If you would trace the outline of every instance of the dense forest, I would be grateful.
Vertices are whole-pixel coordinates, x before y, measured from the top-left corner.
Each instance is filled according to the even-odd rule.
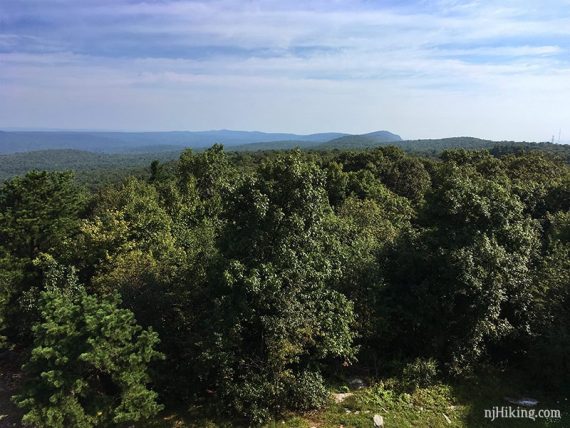
[[[393,376],[408,390],[440,382],[454,382],[487,370],[522,373],[524,380],[550,392],[564,391],[570,383],[570,170],[567,160],[539,151],[518,150],[472,151],[455,148],[430,157],[413,156],[394,146],[362,151],[300,151],[228,154],[219,144],[204,151],[185,150],[176,162],[153,162],[146,171],[99,186],[84,187],[71,172],[34,171],[5,180],[0,189],[0,346],[24,359],[22,382],[13,400],[22,411],[24,425],[39,427],[85,427],[142,424],[166,409],[195,406],[202,412],[232,419],[235,424],[253,425],[326,406],[333,384],[355,373],[370,380]]]
[[[75,172],[75,179],[93,189],[109,183],[119,181],[131,175],[143,178],[147,173],[146,171],[153,160],[157,160],[163,163],[175,160],[179,157],[182,150],[153,153],[127,154],[111,154],[74,150],[41,150],[28,152],[0,155],[0,182],[7,180],[15,176],[22,175],[32,170],[59,171],[71,170]]]
[[[134,175],[141,178],[151,162],[156,159],[163,163],[178,159],[184,148],[174,146],[157,145],[139,147],[139,152],[115,153],[69,149],[57,149],[24,151],[20,153],[0,154],[0,183],[17,175],[22,175],[31,170],[73,170],[81,183],[93,188]],[[362,151],[389,146],[398,147],[408,154],[425,157],[438,158],[444,150],[461,148],[469,150],[487,149],[494,155],[505,155],[531,151],[553,154],[570,164],[570,145],[566,144],[516,142],[486,140],[470,137],[459,137],[439,139],[410,140],[392,141],[384,135],[385,131],[357,136],[345,136],[325,142],[292,140],[288,141],[256,142],[232,146],[226,149],[230,157],[238,157],[245,152],[263,156],[266,151],[278,151],[298,149],[318,152],[320,156],[328,156],[327,152],[338,150]],[[197,152],[202,152],[204,148],[193,148]],[[332,134],[319,134],[324,138]]]

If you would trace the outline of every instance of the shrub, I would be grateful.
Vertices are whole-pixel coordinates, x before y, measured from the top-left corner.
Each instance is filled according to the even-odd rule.
[[[61,428],[73,426],[79,428],[122,423],[144,419],[154,415],[163,407],[156,402],[157,394],[145,386],[148,381],[147,366],[149,362],[162,356],[153,349],[159,341],[157,334],[150,330],[144,330],[136,324],[133,314],[127,310],[118,308],[119,296],[100,298],[90,295],[71,278],[68,282],[72,287],[64,288],[51,287],[41,293],[40,306],[41,320],[33,327],[34,345],[29,361],[23,368],[28,381],[20,395],[14,397],[14,401],[28,412],[22,418],[22,424],[37,427]]]
[[[431,386],[437,381],[438,373],[437,362],[433,359],[426,359],[418,358],[405,366],[402,373],[402,378],[404,385],[414,388]]]
[[[296,376],[295,380],[290,384],[289,400],[290,408],[303,411],[310,410],[322,407],[326,402],[329,394],[326,388],[322,377],[319,372],[305,371]]]

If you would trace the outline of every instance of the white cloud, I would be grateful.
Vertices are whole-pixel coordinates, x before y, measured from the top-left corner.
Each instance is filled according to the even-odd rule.
[[[283,2],[222,0],[133,3],[108,2],[52,2],[50,7],[36,3],[41,16],[54,24],[43,33],[35,28],[10,28],[10,33],[0,35],[0,96],[9,101],[0,105],[1,126],[62,126],[61,121],[71,122],[70,127],[185,129],[196,128],[242,128],[307,132],[332,129],[359,132],[382,128],[391,129],[412,138],[470,134],[489,138],[544,139],[553,127],[570,126],[567,102],[570,96],[570,19],[566,2],[547,2],[557,7],[557,13],[535,9],[527,2],[507,1],[499,7],[492,1],[459,2],[455,1],[422,2],[415,8],[371,8],[367,3],[352,1],[328,2]],[[37,47],[27,50],[21,46],[22,40]],[[30,12],[11,11],[8,17]]]

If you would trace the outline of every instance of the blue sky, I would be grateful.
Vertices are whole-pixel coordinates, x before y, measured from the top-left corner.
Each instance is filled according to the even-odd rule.
[[[494,139],[547,140],[561,129],[563,139],[570,139],[570,0],[494,1],[417,0],[413,1],[331,0],[324,1],[184,0],[0,0],[0,127],[74,128],[140,130],[199,130],[220,128],[308,133],[324,131],[365,132],[384,128],[410,138],[468,135]]]

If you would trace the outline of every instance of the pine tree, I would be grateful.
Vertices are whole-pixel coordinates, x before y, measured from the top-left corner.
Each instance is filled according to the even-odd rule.
[[[119,308],[120,298],[116,295],[101,297],[89,295],[76,280],[73,272],[56,265],[47,275],[48,287],[41,294],[40,306],[41,320],[33,327],[34,345],[29,361],[23,367],[27,381],[20,395],[14,396],[14,402],[27,411],[22,420],[23,424],[38,427],[62,428],[71,426],[80,428],[122,423],[150,418],[163,408],[157,401],[157,394],[145,386],[149,381],[147,365],[162,355],[153,349],[159,343],[158,335],[151,330],[143,330],[136,322],[132,313],[128,310]]]

